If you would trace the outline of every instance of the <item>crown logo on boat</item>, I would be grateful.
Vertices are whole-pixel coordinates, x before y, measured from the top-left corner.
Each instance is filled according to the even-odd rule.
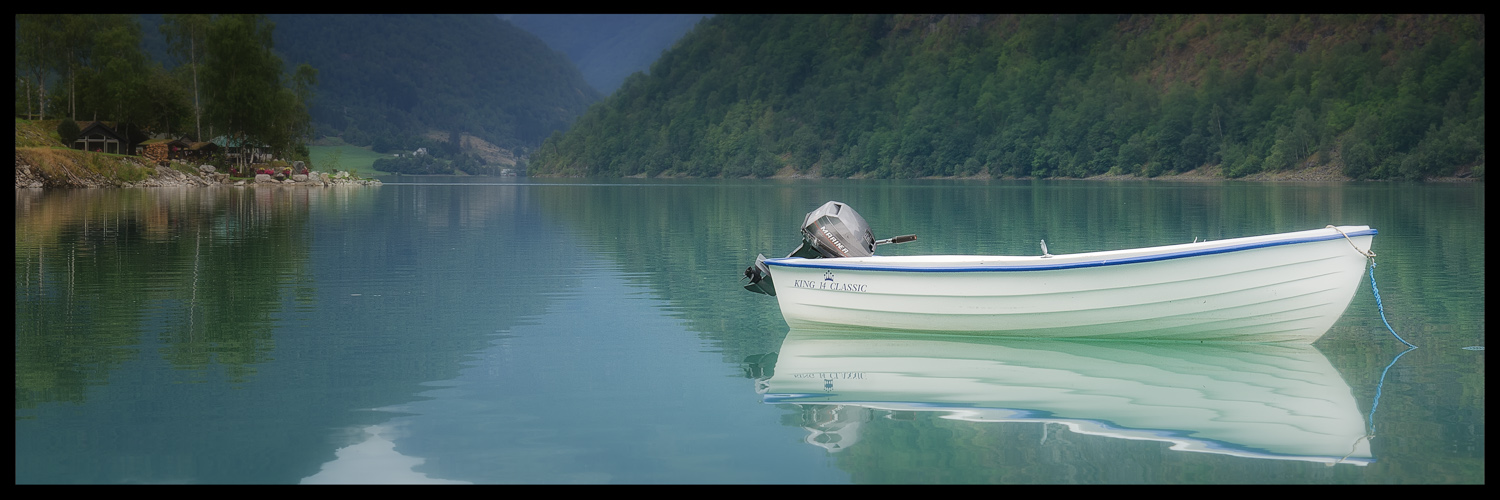
[[[834,276],[830,269],[829,271],[825,271],[824,277],[824,281],[834,281]]]

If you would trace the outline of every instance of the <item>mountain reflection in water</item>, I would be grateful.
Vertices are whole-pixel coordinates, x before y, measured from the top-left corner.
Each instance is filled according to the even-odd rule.
[[[1171,449],[1254,458],[1365,465],[1373,461],[1362,414],[1349,387],[1325,356],[1311,345],[1048,341],[921,335],[870,334],[790,330],[757,386],[767,404],[799,404],[808,443],[836,452],[859,445],[861,425],[876,417],[907,419],[914,412],[942,412],[944,418],[976,422],[1033,422],[1062,425],[1076,433],[1134,440],[1171,442]]]

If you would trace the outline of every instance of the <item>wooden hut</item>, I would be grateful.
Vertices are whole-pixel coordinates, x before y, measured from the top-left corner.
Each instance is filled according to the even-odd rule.
[[[212,142],[203,141],[205,142],[189,142],[184,151],[184,155],[186,159],[194,161],[201,161],[206,159],[221,149],[218,145]]]
[[[128,141],[110,125],[100,121],[79,122],[81,132],[79,138],[74,141],[73,148],[88,151],[123,154],[123,147]]]
[[[172,160],[181,160],[186,159],[186,153],[191,143],[181,138],[159,137],[139,143],[134,150],[137,155],[144,156],[158,163],[165,163]]]

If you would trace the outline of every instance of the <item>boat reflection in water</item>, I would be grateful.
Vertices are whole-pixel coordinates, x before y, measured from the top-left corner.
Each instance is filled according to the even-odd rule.
[[[942,418],[979,422],[1032,422],[1064,425],[1076,433],[1135,440],[1171,442],[1171,449],[1257,458],[1365,465],[1373,461],[1362,415],[1348,385],[1321,352],[1306,344],[1215,344],[1119,341],[1097,342],[903,334],[878,334],[791,330],[757,387],[766,403],[803,405],[808,442],[836,452],[857,444],[860,425],[875,417],[899,418],[912,412],[942,412]]]

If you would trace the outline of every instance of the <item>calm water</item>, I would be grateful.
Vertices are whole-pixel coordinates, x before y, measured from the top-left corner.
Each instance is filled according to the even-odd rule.
[[[1484,189],[1482,184],[1335,184],[868,181],[548,181],[404,177],[377,188],[254,188],[27,191],[16,193],[16,483],[1483,483],[1485,470]],[[1293,350],[1137,343],[1023,343],[932,338],[826,338],[787,329],[772,298],[741,290],[740,273],[757,255],[782,256],[796,245],[802,215],[830,199],[855,206],[880,237],[917,233],[918,242],[880,248],[885,255],[934,253],[1039,254],[1038,239],[1056,254],[1176,243],[1350,224],[1375,226],[1376,278],[1390,326],[1419,348],[1408,352],[1382,322],[1367,280],[1343,318],[1313,349]],[[844,398],[800,399],[776,396],[808,383]],[[1316,410],[1293,410],[1302,390],[1336,395]],[[1323,446],[1300,434],[1321,425],[1345,436]],[[1009,394],[1054,390],[1026,405],[990,403]],[[880,386],[881,376],[901,376],[904,386]]]

